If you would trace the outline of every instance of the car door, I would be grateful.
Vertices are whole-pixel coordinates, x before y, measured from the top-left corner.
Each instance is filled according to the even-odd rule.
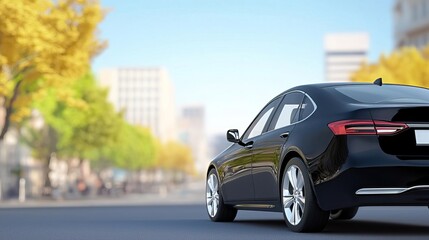
[[[283,146],[288,144],[288,139],[292,136],[294,127],[299,117],[299,111],[301,103],[304,97],[304,94],[300,92],[292,92],[284,95],[283,99],[272,119],[267,129],[267,132],[254,139],[253,147],[252,170],[255,193],[255,200],[268,201],[279,200],[279,193],[277,181],[278,172],[280,162],[279,157]]]
[[[253,139],[263,133],[266,129],[275,112],[275,109],[282,99],[278,98],[272,101],[261,111],[250,125],[241,138],[245,146],[235,143],[227,157],[226,163],[222,164],[223,168],[221,171],[224,175],[224,178],[222,187],[224,196],[227,201],[248,201],[254,199],[254,190],[251,163],[252,165],[252,155]]]

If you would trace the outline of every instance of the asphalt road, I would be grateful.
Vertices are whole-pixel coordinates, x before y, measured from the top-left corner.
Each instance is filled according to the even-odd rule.
[[[0,209],[0,239],[5,240],[24,239],[22,240],[79,239],[103,240],[114,239],[128,240],[137,239],[153,240],[160,239],[174,240],[185,239],[244,239],[248,240],[255,239],[366,239],[429,239],[429,210],[425,207],[374,207],[362,208],[353,221],[329,222],[323,233],[301,234],[290,232],[285,225],[281,214],[277,213],[240,211],[235,222],[229,223],[214,223],[208,220],[204,206],[200,205],[176,205],[154,206],[146,205],[144,206],[61,207],[41,208],[8,208]]]

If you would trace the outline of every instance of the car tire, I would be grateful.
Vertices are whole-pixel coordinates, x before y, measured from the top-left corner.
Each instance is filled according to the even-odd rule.
[[[280,188],[282,208],[285,221],[289,229],[295,232],[318,232],[323,230],[329,219],[329,211],[323,211],[319,206],[313,190],[307,167],[300,158],[292,158],[287,164],[282,175],[281,188]]]
[[[348,208],[337,210],[331,211],[330,214],[330,219],[335,220],[349,220],[353,218],[357,214],[359,207],[350,207],[352,208]]]
[[[234,220],[237,214],[237,209],[230,206],[224,204],[222,194],[219,187],[219,180],[216,170],[212,169],[207,176],[206,185],[206,208],[210,219],[215,222],[230,222]]]

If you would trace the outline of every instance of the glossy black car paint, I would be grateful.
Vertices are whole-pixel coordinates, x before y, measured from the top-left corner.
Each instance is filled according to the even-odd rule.
[[[280,187],[282,173],[289,159],[296,157],[301,158],[308,167],[319,206],[324,210],[332,210],[356,206],[381,205],[429,205],[429,190],[412,190],[401,194],[389,195],[355,195],[357,190],[363,188],[387,188],[408,187],[416,185],[429,185],[429,146],[415,146],[413,127],[399,134],[391,136],[363,135],[334,135],[328,124],[339,120],[350,119],[397,121],[408,123],[429,123],[429,102],[408,102],[362,103],[333,92],[335,87],[345,84],[315,84],[296,87],[281,94],[272,100],[267,105],[280,100],[288,93],[297,92],[309,96],[316,105],[316,109],[311,116],[294,124],[274,130],[270,130],[270,124],[264,128],[265,133],[242,142],[247,146],[234,143],[211,162],[209,169],[215,168],[218,173],[225,204],[233,205],[240,209],[283,211],[280,201]],[[360,84],[375,88],[385,87],[369,84]],[[267,121],[272,121],[275,114]]]

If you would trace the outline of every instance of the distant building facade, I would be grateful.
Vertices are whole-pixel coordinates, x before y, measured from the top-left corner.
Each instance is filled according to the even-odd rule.
[[[24,193],[28,197],[37,197],[41,195],[41,190],[43,185],[44,163],[35,159],[31,155],[31,149],[27,146],[19,141],[20,135],[21,133],[15,127],[11,127],[5,136],[4,140],[0,142],[0,200],[9,199],[17,199],[19,192],[19,179],[22,178],[26,180],[25,189]],[[38,112],[33,111],[29,124],[34,128],[40,127],[40,122],[43,121],[41,116]],[[4,113],[0,108],[0,117],[4,117]],[[2,127],[4,123],[0,119],[0,126]]]
[[[393,10],[394,20],[394,27],[395,47],[398,48],[406,46],[413,46],[418,48],[422,48],[429,43],[429,0],[396,0],[394,6]]]
[[[203,106],[187,106],[182,108],[179,118],[179,140],[191,148],[192,153],[195,160],[195,165],[198,172],[203,172],[207,169],[209,162],[207,148],[207,140],[205,129],[205,110]]]
[[[324,43],[325,55],[325,77],[327,82],[346,82],[351,80],[350,78],[351,74],[359,68],[363,62],[367,62],[367,54],[369,47],[369,35],[366,33],[334,33],[325,35]]]
[[[162,68],[115,68],[111,69],[105,69],[100,72],[99,79],[101,85],[109,88],[109,99],[114,105],[116,109],[125,111],[125,118],[129,123],[150,128],[152,131],[160,140],[165,141],[176,139],[176,117],[174,91],[172,83],[166,70]]]

